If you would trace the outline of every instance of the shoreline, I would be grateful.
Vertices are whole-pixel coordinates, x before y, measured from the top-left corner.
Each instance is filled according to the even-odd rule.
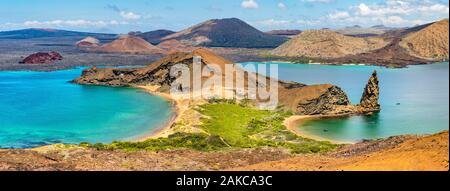
[[[171,130],[172,126],[181,118],[182,114],[186,109],[181,101],[174,98],[170,95],[166,93],[161,93],[156,90],[160,87],[155,86],[145,85],[131,87],[136,88],[143,90],[148,93],[152,95],[161,97],[167,101],[171,102],[173,114],[171,118],[159,127],[149,132],[131,139],[132,142],[139,142],[144,141],[148,139],[166,137],[173,133]],[[318,141],[326,141],[330,142],[334,144],[355,144],[358,142],[351,142],[328,139],[319,136],[311,135],[307,134],[298,130],[298,126],[302,123],[307,120],[318,119],[326,117],[341,117],[346,115],[295,115],[285,119],[282,124],[285,125],[288,130],[304,138],[312,139]]]
[[[170,131],[169,131],[174,124],[179,120],[182,112],[184,111],[181,106],[181,102],[180,101],[175,99],[171,96],[168,94],[155,91],[159,88],[155,86],[143,85],[141,86],[132,86],[132,87],[140,89],[152,95],[161,97],[166,100],[170,102],[171,104],[172,111],[174,112],[170,119],[154,130],[151,131],[142,135],[134,137],[131,141],[135,142],[139,142],[144,141],[148,139],[155,138],[165,137],[169,136]]]
[[[355,144],[358,142],[342,141],[335,140],[324,138],[319,136],[307,134],[303,132],[299,131],[300,125],[304,122],[308,120],[312,120],[316,119],[332,117],[337,117],[348,116],[346,115],[294,115],[287,118],[283,121],[283,125],[285,125],[288,130],[292,132],[301,137],[310,139],[318,141],[327,141],[334,144]]]
[[[139,86],[132,86],[133,88],[137,88],[143,90],[148,93],[152,95],[161,97],[167,101],[171,102],[173,114],[171,118],[159,127],[153,130],[142,135],[137,136],[133,137],[130,141],[135,142],[139,142],[144,141],[148,139],[155,138],[167,137],[174,132],[170,130],[174,124],[181,119],[183,112],[187,110],[186,104],[174,98],[170,95],[166,93],[161,93],[156,90],[160,87],[148,85],[141,85]],[[348,114],[341,115],[294,115],[284,119],[283,124],[290,131],[301,137],[318,141],[327,141],[334,144],[355,144],[359,142],[341,141],[329,139],[314,135],[307,134],[298,130],[300,125],[307,120],[311,120],[316,119],[332,117],[339,117],[348,116]]]

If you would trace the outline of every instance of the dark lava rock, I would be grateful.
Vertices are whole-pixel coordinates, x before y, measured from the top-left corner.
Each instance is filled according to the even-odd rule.
[[[63,58],[59,53],[52,51],[47,53],[43,52],[39,52],[31,55],[27,57],[20,62],[18,63],[25,64],[51,64],[55,62],[55,61],[62,60]]]
[[[366,112],[380,111],[380,104],[378,103],[379,97],[379,83],[376,70],[374,71],[368,82],[368,83],[365,88],[361,99],[360,104],[361,109],[365,111]]]
[[[337,106],[347,106],[351,104],[347,96],[343,90],[337,86],[334,85],[327,88],[325,87],[320,87],[321,91],[312,91],[310,94],[311,97],[307,99],[304,99],[298,103],[296,113],[306,115],[334,114],[335,111],[337,111]]]

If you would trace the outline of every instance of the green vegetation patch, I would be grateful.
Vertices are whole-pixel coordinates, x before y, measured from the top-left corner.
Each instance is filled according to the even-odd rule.
[[[150,150],[155,151],[162,150],[185,149],[191,149],[203,151],[210,151],[234,148],[280,147],[289,149],[294,153],[316,153],[330,151],[338,146],[328,142],[318,141],[303,138],[291,132],[282,124],[284,119],[292,114],[285,112],[279,112],[264,110],[260,110],[246,104],[238,104],[233,101],[217,100],[213,100],[208,104],[198,107],[198,111],[203,115],[201,128],[207,132],[206,134],[180,133],[173,134],[167,138],[149,139],[142,142],[114,142],[110,144],[96,144],[82,143],[81,146],[100,149],[105,149],[112,150],[117,149],[130,151],[143,150]]]
[[[187,149],[191,149],[203,151],[207,151],[218,150],[223,148],[228,147],[224,141],[220,137],[204,134],[175,133],[166,138],[149,139],[145,141],[139,142],[126,142],[116,141],[110,144],[95,143],[97,144],[82,143],[79,145],[86,147],[99,149],[104,150],[115,150],[117,149],[129,151],[148,150],[154,151],[165,150],[181,149],[182,148]]]
[[[202,128],[210,134],[220,136],[226,143],[232,147],[243,148],[268,147],[282,147],[290,149],[293,153],[313,153],[329,151],[337,147],[329,142],[317,141],[303,138],[289,131],[283,124],[284,119],[292,114],[285,112],[277,112],[257,109],[250,106],[245,106],[241,104],[236,104],[225,102],[223,103],[206,104],[200,107],[199,112],[206,116],[202,121]]]

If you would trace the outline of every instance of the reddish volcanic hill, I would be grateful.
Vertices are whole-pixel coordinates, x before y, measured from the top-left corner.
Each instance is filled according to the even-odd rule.
[[[141,38],[136,36],[128,35],[124,35],[110,43],[106,44],[105,44],[99,48],[99,51],[104,52],[123,53],[144,54],[164,54],[167,52],[166,51],[160,48],[153,45]]]
[[[170,52],[178,51],[181,52],[190,52],[194,50],[195,48],[196,47],[186,45],[177,40],[173,39],[172,40],[168,40],[164,41],[157,45],[157,47],[161,48]]]
[[[99,47],[100,41],[97,39],[93,37],[87,37],[77,42],[76,43],[75,45],[80,48],[90,48]]]
[[[27,57],[19,63],[24,64],[51,64],[58,60],[62,60],[63,58],[59,53],[52,51],[47,53],[43,52],[39,52],[31,55]]]

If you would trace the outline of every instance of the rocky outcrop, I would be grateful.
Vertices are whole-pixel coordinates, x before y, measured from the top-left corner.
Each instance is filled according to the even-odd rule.
[[[160,86],[162,91],[167,91],[168,88],[175,79],[170,77],[169,73],[172,66],[176,64],[184,64],[190,67],[192,66],[194,56],[201,56],[203,65],[211,63],[217,64],[223,66],[223,65],[232,63],[232,62],[218,56],[207,50],[208,49],[199,48],[190,53],[180,52],[173,53],[143,68],[98,68],[94,67],[83,71],[82,76],[74,80],[73,82],[81,84],[92,84],[97,85],[118,86],[141,85],[146,85],[148,84]]]
[[[286,88],[280,88],[279,93],[279,100],[281,105],[298,115],[338,115],[350,113],[354,113],[354,108],[351,104],[346,94],[342,89],[337,86],[329,84],[322,85],[306,85],[302,87],[297,87],[288,89]]]
[[[363,112],[371,112],[380,111],[381,108],[379,102],[378,104],[379,96],[379,83],[376,70],[374,71],[367,84],[365,88],[360,102],[359,107]]]
[[[317,97],[313,99],[309,100],[305,100],[298,103],[296,113],[301,114],[307,115],[328,114],[332,113],[336,114],[337,107],[342,106],[347,106],[351,104],[346,94],[339,87],[335,86],[331,86],[331,87],[327,89],[324,93]]]
[[[51,64],[55,62],[55,61],[62,60],[63,58],[59,53],[53,51],[49,52],[40,52],[33,54],[30,55],[18,63],[25,64]]]

